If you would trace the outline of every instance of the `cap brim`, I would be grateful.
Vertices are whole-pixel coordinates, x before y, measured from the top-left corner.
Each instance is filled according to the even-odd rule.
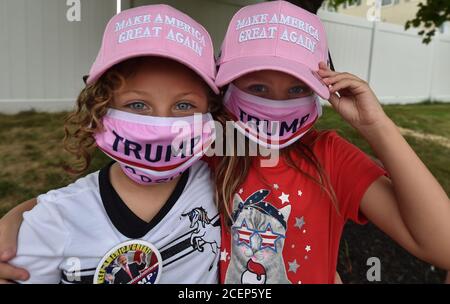
[[[214,80],[186,60],[175,55],[171,54],[166,50],[153,50],[144,52],[141,51],[132,53],[128,51],[126,54],[117,57],[113,60],[104,65],[103,65],[102,69],[90,74],[86,82],[87,84],[91,84],[97,80],[109,69],[115,65],[128,59],[144,56],[151,56],[162,57],[174,60],[186,66],[192,70],[202,78],[214,92],[214,93],[219,94],[220,91],[214,81]]]
[[[278,57],[270,56],[261,56],[257,57],[245,57],[232,60],[221,64],[215,82],[218,87],[222,87],[230,83],[241,76],[252,72],[264,70],[272,70],[284,72],[298,78],[306,84],[321,97],[328,100],[330,96],[329,90],[326,84],[321,80],[319,75],[308,67],[300,63]]]

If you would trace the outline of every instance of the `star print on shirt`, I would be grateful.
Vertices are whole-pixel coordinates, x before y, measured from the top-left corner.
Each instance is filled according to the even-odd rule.
[[[226,247],[223,251],[221,251],[220,255],[220,259],[221,261],[225,261],[227,260],[228,252],[226,251]]]
[[[266,230],[264,231],[260,231],[258,232],[262,240],[261,244],[260,249],[268,248],[276,252],[276,241],[280,238],[284,238],[284,236],[283,235],[272,232],[272,230],[270,224],[268,224]]]
[[[251,239],[255,234],[261,238],[261,242],[259,247],[259,251],[265,248],[269,248],[275,252],[277,252],[276,246],[276,242],[280,239],[285,237],[284,235],[273,232],[270,224],[267,225],[265,230],[257,230],[249,229],[245,220],[243,220],[242,225],[238,227],[232,229],[238,233],[234,235],[235,242],[236,240],[238,246],[242,244],[250,248],[251,248]]]
[[[286,193],[282,192],[282,195],[278,197],[281,201],[283,205],[287,202],[287,203],[291,202],[289,200],[289,194],[284,194]]]
[[[238,245],[243,244],[250,246],[250,238],[253,234],[253,231],[247,228],[247,225],[245,220],[243,220],[242,225],[239,227],[234,228],[236,232],[237,230],[238,239],[237,237]]]
[[[295,217],[295,222],[294,227],[297,227],[298,229],[302,229],[302,228],[305,223],[303,215],[301,218]]]
[[[305,249],[307,252],[311,251],[311,246],[309,245],[308,244],[305,248]]]
[[[289,262],[288,260],[289,268],[288,272],[289,272],[293,271],[292,272],[296,273],[297,270],[300,266],[297,262],[295,258],[292,262]]]

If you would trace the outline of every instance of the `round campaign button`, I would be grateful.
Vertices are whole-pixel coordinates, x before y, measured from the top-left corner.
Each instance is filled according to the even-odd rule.
[[[162,260],[159,251],[151,243],[140,240],[133,240],[119,244],[106,253],[97,267],[94,277],[94,284],[157,284],[160,278],[162,271]]]

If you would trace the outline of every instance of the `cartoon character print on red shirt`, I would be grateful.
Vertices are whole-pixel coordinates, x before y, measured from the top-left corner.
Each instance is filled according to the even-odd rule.
[[[334,283],[342,230],[348,220],[361,224],[367,223],[367,219],[360,211],[360,204],[364,194],[371,184],[387,173],[359,149],[333,132],[324,132],[321,136],[315,131],[306,137],[307,142],[314,142],[313,151],[328,177],[336,196],[335,205],[329,195],[311,178],[302,174],[282,157],[276,167],[263,167],[258,164],[260,158],[253,159],[253,166],[245,180],[238,189],[231,205],[231,220],[226,215],[222,215],[222,237],[220,259],[220,283],[290,283],[296,284],[327,283]],[[292,151],[291,158],[300,170],[310,176],[316,176],[317,170],[312,164]],[[269,242],[269,235],[274,243]]]
[[[265,201],[271,190],[261,189],[252,194],[243,201],[239,194],[235,194],[233,202],[233,224],[231,228],[232,237],[231,260],[226,275],[226,283],[262,284],[279,283],[291,283],[287,277],[285,266],[282,253],[286,234],[288,220],[291,210],[290,204],[278,210],[271,202]]]

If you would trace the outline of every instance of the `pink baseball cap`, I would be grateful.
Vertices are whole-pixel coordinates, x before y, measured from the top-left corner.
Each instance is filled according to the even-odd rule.
[[[219,69],[216,78],[216,85],[221,87],[248,73],[261,70],[275,70],[287,73],[301,80],[309,86],[322,98],[328,99],[330,94],[327,86],[316,72],[320,61],[328,62],[328,50],[326,34],[323,25],[317,16],[297,6],[285,1],[271,1],[248,6],[241,9],[234,15],[229,25],[222,47],[220,56],[218,60]]]
[[[216,70],[213,45],[209,34],[203,26],[185,14],[168,5],[148,5],[126,10],[114,16],[108,23],[104,33],[101,47],[87,79],[86,83],[91,84],[101,77],[107,70],[116,64],[128,59],[141,56],[160,56],[175,60],[190,68],[200,76],[211,88],[214,92],[219,93],[218,89],[214,82]]]

